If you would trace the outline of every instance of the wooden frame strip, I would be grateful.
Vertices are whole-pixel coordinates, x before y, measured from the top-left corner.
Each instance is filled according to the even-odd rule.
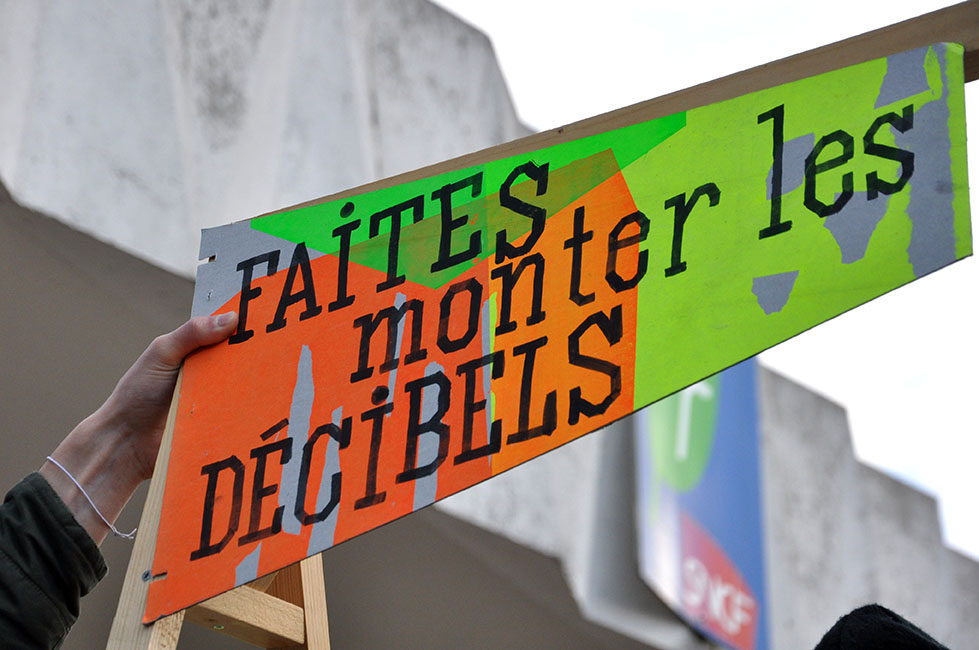
[[[231,590],[186,610],[186,620],[237,638],[253,645],[265,648],[292,647],[301,646],[305,641],[303,609],[297,605],[263,592],[245,587]]]
[[[180,612],[149,626],[142,625],[142,617],[145,610],[148,586],[152,578],[150,574],[159,526],[164,490],[183,371],[182,367],[178,376],[155,467],[141,517],[137,534],[106,648],[123,650],[175,648],[184,613]]]

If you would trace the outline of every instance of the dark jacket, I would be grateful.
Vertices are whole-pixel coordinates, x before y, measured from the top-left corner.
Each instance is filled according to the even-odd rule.
[[[0,647],[33,650],[59,647],[78,616],[80,598],[88,593],[106,573],[106,566],[99,549],[44,478],[34,472],[9,491],[0,507]]]
[[[884,607],[874,604],[858,608],[840,619],[825,635],[814,650],[948,650],[925,632],[899,615]]]

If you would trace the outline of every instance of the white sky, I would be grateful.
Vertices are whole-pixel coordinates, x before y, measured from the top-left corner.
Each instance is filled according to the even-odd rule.
[[[774,0],[656,2],[632,0],[577,2],[554,0],[435,0],[491,37],[520,117],[535,129],[547,129],[586,118],[907,19],[955,3],[929,0],[821,0],[818,5]],[[976,369],[979,364],[979,300],[979,264],[971,257],[818,327],[761,355],[762,362],[847,407],[858,457],[939,497],[946,543],[979,559],[979,511],[974,500],[979,493],[979,420]],[[970,142],[979,142],[979,81],[965,86]],[[971,144],[970,186],[976,187],[979,147]]]

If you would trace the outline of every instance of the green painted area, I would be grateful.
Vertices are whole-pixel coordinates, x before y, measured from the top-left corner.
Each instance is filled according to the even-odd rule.
[[[941,97],[941,76],[928,69],[930,90],[888,106],[874,107],[888,66],[882,59],[689,111],[686,128],[657,149],[654,155],[643,157],[622,171],[639,208],[651,219],[650,235],[643,245],[649,253],[651,271],[639,286],[635,405],[636,409],[915,279],[908,251],[913,223],[907,214],[910,190],[918,180],[914,175],[901,191],[873,199],[885,203],[869,207],[865,176],[873,170],[889,181],[901,175],[898,162],[864,154],[863,136],[876,117],[912,102],[915,110]],[[830,204],[841,190],[844,174],[852,174],[854,194],[846,210],[878,210],[883,216],[869,237],[864,256],[851,263],[843,263],[840,245],[824,219],[804,206],[804,184],[783,187],[781,220],[793,223],[789,231],[761,240],[758,232],[770,223],[767,177],[772,164],[772,122],[758,123],[758,115],[783,104],[786,141],[811,134],[815,141],[840,129],[854,137],[854,156],[848,163],[817,175],[815,197]],[[954,190],[954,223],[957,258],[971,253],[964,143],[964,113],[956,97],[961,89],[961,47],[947,46],[953,87],[950,131],[953,137],[951,179]],[[722,193],[719,205],[711,208],[703,198],[692,210],[686,222],[682,251],[687,270],[668,278],[664,270],[671,265],[673,210],[664,208],[664,200],[709,182],[715,183]],[[754,279],[798,270],[794,286],[782,310],[766,315],[752,291]],[[829,145],[817,159],[818,163],[842,154],[842,145]],[[894,146],[894,132],[885,127],[878,132],[877,142]],[[864,218],[848,211],[839,214],[847,219]],[[934,56],[927,56],[926,67],[933,65]],[[786,159],[785,166],[802,163]]]
[[[529,230],[530,219],[500,207],[499,189],[513,168],[529,161],[550,167],[547,193],[536,197],[536,183],[524,177],[512,194],[554,215],[618,172],[622,173],[635,203],[651,222],[648,236],[640,247],[648,253],[648,271],[636,290],[620,295],[638,303],[634,408],[640,408],[833,317],[915,279],[909,248],[914,222],[907,213],[912,191],[927,177],[918,170],[901,190],[871,198],[866,189],[870,172],[892,183],[902,175],[900,161],[866,153],[864,138],[876,118],[912,105],[918,129],[925,118],[921,108],[933,102],[946,102],[951,155],[948,169],[937,170],[948,179],[954,250],[944,264],[972,253],[966,166],[962,46],[948,44],[944,71],[933,49],[923,58],[927,89],[880,107],[876,106],[889,65],[883,58],[667,117],[527,153],[353,197],[354,217],[362,222],[353,237],[352,261],[386,271],[391,220],[382,221],[379,235],[368,239],[369,216],[413,197],[423,196],[425,218],[415,225],[407,213],[402,218],[399,272],[428,287],[440,287],[468,268],[465,264],[434,274],[429,270],[437,255],[442,221],[432,191],[481,172],[483,186],[474,198],[468,188],[458,194],[453,217],[467,216],[467,223],[453,233],[452,251],[464,251],[473,232],[481,236],[481,252],[471,265],[494,253],[496,232],[506,229],[511,243]],[[341,200],[252,220],[252,227],[325,253],[338,252]],[[758,235],[771,221],[770,180],[773,121],[758,118],[779,106],[783,112],[785,153],[780,219],[792,228],[769,238]],[[704,196],[692,207],[684,227],[680,257],[686,270],[666,275],[673,263],[674,209],[665,202],[710,183],[721,192],[716,208]],[[815,141],[837,135],[813,160],[821,168],[810,180],[815,188],[810,198],[829,206],[851,180],[854,194],[840,214],[821,216],[806,205],[805,159]],[[790,294],[765,298],[779,306],[766,312],[756,291],[767,291],[765,277],[797,272]],[[886,125],[876,131],[875,143],[900,149],[894,129]],[[830,162],[843,155],[845,137],[853,142],[853,157],[834,167]],[[681,484],[695,471],[685,469],[674,472]]]
[[[510,194],[524,201],[545,208],[548,215],[552,215],[620,171],[611,150],[605,150],[582,159],[574,160],[550,172],[547,192],[540,197],[536,197],[536,181],[526,180],[513,186]],[[482,232],[482,253],[469,264],[476,264],[495,252],[497,231],[506,230],[508,240],[512,242],[529,231],[531,222],[528,218],[501,207],[498,192],[458,205],[453,211],[453,218],[468,216],[467,226],[453,232],[452,251],[461,251],[467,248],[471,233]],[[435,216],[407,226],[402,225],[401,245],[412,252],[399,260],[399,269],[412,281],[435,289],[455,278],[465,268],[453,267],[432,273],[431,264],[436,259],[441,228],[441,216]],[[351,247],[351,261],[376,269],[386,269],[390,234],[387,232]]]
[[[432,192],[446,185],[482,172],[482,190],[474,200],[468,187],[456,194],[453,216],[469,215],[469,223],[453,232],[453,252],[466,250],[471,232],[481,232],[482,250],[474,264],[495,252],[495,232],[504,227],[511,242],[529,230],[530,222],[526,217],[500,208],[498,190],[514,168],[529,161],[549,166],[548,192],[542,197],[535,197],[536,184],[525,177],[512,187],[512,194],[523,200],[546,208],[549,217],[668,139],[685,126],[685,112],[473,167],[418,180],[345,199],[253,219],[250,227],[295,242],[305,242],[309,248],[325,253],[337,253],[341,241],[332,232],[346,220],[340,217],[340,210],[349,200],[355,207],[350,219],[360,219],[360,226],[353,232],[351,260],[377,270],[386,270],[391,219],[383,220],[374,239],[368,237],[370,215],[418,196],[425,197],[425,218],[415,225],[409,212],[402,216],[399,270],[412,281],[431,287],[439,287],[465,269],[455,267],[432,275],[430,264],[437,258],[441,222],[439,201],[431,199]]]

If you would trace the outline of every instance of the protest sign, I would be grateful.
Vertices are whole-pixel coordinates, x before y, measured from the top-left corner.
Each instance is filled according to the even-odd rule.
[[[151,621],[331,547],[551,450],[888,291],[971,254],[965,151],[962,46],[940,43],[646,122],[366,193],[323,202],[204,231],[194,314],[239,311],[239,326],[228,342],[193,355],[185,364],[144,621]]]

